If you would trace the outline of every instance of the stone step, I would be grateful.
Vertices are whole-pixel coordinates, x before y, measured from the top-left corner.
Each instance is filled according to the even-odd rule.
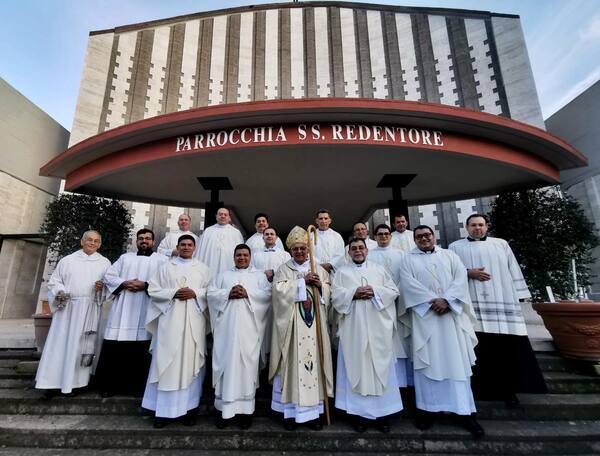
[[[556,353],[537,353],[536,357],[541,370],[545,372],[570,372],[584,374],[584,375],[599,376],[594,367],[597,363],[589,361],[578,360],[565,358]]]
[[[16,366],[14,368],[8,367],[0,367],[0,379],[31,379],[35,376],[30,372],[22,372],[18,370]]]
[[[140,416],[149,413],[141,408],[141,399],[129,396],[115,396],[108,398],[101,398],[97,392],[91,391],[69,398],[57,396],[50,401],[43,400],[41,391],[33,389],[22,390],[16,389],[0,389],[0,414],[61,415],[135,415]],[[483,419],[506,420],[575,420],[594,419],[600,417],[600,394],[560,394],[532,395],[520,395],[521,406],[514,408],[507,408],[503,402],[477,401],[478,416]],[[260,397],[256,401],[256,417],[271,416],[270,398]],[[205,395],[201,401],[200,414],[204,416],[214,414],[212,395]],[[405,397],[404,404],[406,409],[401,415],[407,418],[412,418],[411,400]]]
[[[0,447],[25,447],[87,449],[171,449],[234,451],[246,450],[258,452],[282,450],[296,452],[354,452],[358,453],[385,452],[416,454],[448,453],[533,455],[538,454],[600,454],[600,421],[559,421],[555,422],[481,421],[487,433],[482,440],[473,440],[467,432],[448,419],[440,419],[431,430],[419,431],[407,420],[394,420],[390,434],[383,434],[373,429],[358,435],[346,422],[337,422],[319,432],[302,427],[293,432],[285,431],[279,423],[267,418],[258,418],[251,429],[243,431],[233,427],[218,431],[212,422],[200,419],[197,426],[186,427],[178,423],[171,423],[163,429],[153,429],[151,417],[58,415],[54,416],[26,415],[0,415]]]
[[[548,389],[549,393],[556,394],[587,394],[600,393],[600,377],[585,375],[569,372],[544,372],[544,376]]]
[[[34,382],[32,377],[22,378],[0,378],[0,389],[10,389],[14,388],[19,390],[33,388]]]
[[[543,352],[555,352],[557,351],[556,347],[551,339],[542,339],[530,338],[530,342],[533,349],[536,353]]]
[[[29,360],[34,359],[39,359],[41,355],[34,349],[0,349],[0,360],[7,359]]]
[[[7,448],[0,448],[0,456],[264,456],[307,456],[307,453],[303,451],[284,451],[280,450],[268,451],[248,451],[244,450],[236,451],[227,450],[223,451],[212,450],[150,449],[139,450],[125,449],[110,449],[104,450],[92,449],[22,448],[15,447]],[[310,453],[311,456],[330,456],[340,453],[319,451]],[[369,456],[390,456],[396,453],[386,452],[369,452]],[[364,456],[364,452],[344,452],[344,456]],[[461,456],[457,453],[436,453],[436,456]],[[403,456],[423,456],[423,453],[403,453]],[[582,455],[569,455],[572,456],[584,456]]]

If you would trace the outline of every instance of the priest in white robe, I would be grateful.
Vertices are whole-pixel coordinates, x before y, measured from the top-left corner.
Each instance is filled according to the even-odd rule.
[[[352,264],[343,266],[337,270],[332,283],[332,304],[340,316],[338,327],[339,338],[335,405],[353,418],[354,425],[356,432],[365,432],[368,421],[374,421],[377,428],[383,432],[390,432],[389,415],[399,412],[403,408],[395,369],[396,357],[394,346],[394,337],[396,322],[396,302],[399,292],[391,277],[383,266],[367,261],[368,250],[364,239],[356,238],[350,241],[349,248]]]
[[[280,241],[276,231],[273,227],[268,227],[263,231],[264,243],[264,248],[252,252],[252,263],[254,268],[264,272],[267,279],[270,283],[273,281],[275,271],[283,264],[291,259],[290,254],[284,250],[276,248],[277,241]],[[269,306],[263,341],[261,349],[261,369],[265,367],[268,363],[271,342],[272,320],[272,308]]]
[[[394,215],[394,225],[396,229],[392,234],[392,246],[406,253],[410,251],[415,247],[414,236],[414,232],[408,229],[408,222],[405,215]]]
[[[219,274],[213,284],[209,287],[207,295],[213,334],[212,366],[213,370],[213,386],[215,390],[215,408],[220,412],[215,425],[222,430],[237,416],[241,429],[248,429],[252,423],[252,418],[255,408],[255,394],[259,384],[259,370],[260,352],[267,319],[267,313],[271,306],[271,286],[263,272],[250,267],[251,251],[247,245],[241,244],[234,249],[234,268]]]
[[[308,422],[310,427],[316,430],[323,428],[320,416],[324,411],[323,398],[333,396],[333,377],[330,344],[326,319],[330,304],[330,287],[329,274],[321,267],[315,264],[316,272],[311,272],[308,256],[307,235],[306,230],[296,226],[287,237],[286,244],[292,254],[292,259],[280,266],[273,281],[273,324],[269,374],[269,379],[273,385],[271,408],[283,415],[285,429],[294,430],[297,423]],[[317,323],[315,319],[316,305],[320,306],[320,331],[322,335],[323,365],[325,380],[324,385],[321,376],[321,364],[317,339]],[[319,290],[319,301],[316,302],[313,286]]]
[[[410,314],[407,313],[401,296],[396,300],[397,316],[397,321],[396,330],[394,336],[395,343],[394,344],[396,355],[396,373],[399,386],[402,388],[409,386],[413,386],[413,367],[410,358],[411,349],[410,344]],[[385,224],[380,224],[375,229],[375,237],[378,245],[373,249],[369,249],[369,261],[383,266],[391,276],[396,286],[400,287],[400,272],[401,264],[406,254],[399,249],[391,247],[391,228]]]
[[[317,242],[314,241],[314,237],[311,237],[313,244],[312,249],[315,261],[321,265],[326,271],[330,273],[334,272],[335,268],[345,264],[345,248],[344,241],[341,235],[330,227],[332,220],[330,213],[327,209],[319,209],[316,214],[316,223],[318,228],[317,233]]]
[[[193,257],[195,246],[193,236],[182,235],[177,244],[178,256],[173,257],[159,269],[158,273],[150,280],[148,290],[151,300],[146,319],[146,328],[152,335],[151,351],[152,360],[142,403],[142,407],[155,412],[154,427],[162,428],[172,419],[181,417],[184,425],[195,425],[197,410],[202,393],[202,385],[205,373],[207,310],[206,294],[211,278],[211,273],[207,266]]]
[[[470,385],[471,366],[475,364],[474,348],[477,342],[473,328],[474,320],[468,290],[466,270],[456,254],[435,245],[435,235],[430,227],[421,224],[414,231],[417,247],[406,255],[401,268],[401,288],[406,308],[411,310],[412,348],[412,358],[414,365],[414,379],[417,410],[416,419],[418,429],[427,429],[433,424],[433,412],[452,412],[458,416],[462,425],[475,437],[480,437],[485,433],[474,417],[476,409]]]
[[[262,212],[256,214],[254,219],[256,232],[246,240],[246,244],[251,248],[253,256],[256,251],[261,251],[265,246],[265,241],[263,237],[264,231],[270,226],[269,221],[268,215]],[[280,250],[284,250],[283,244],[278,237],[275,242],[274,248]]]
[[[104,338],[95,375],[95,381],[102,397],[109,397],[117,393],[130,394],[141,396],[144,391],[151,359],[149,351],[151,335],[145,329],[146,312],[150,299],[147,290],[149,281],[156,273],[161,265],[168,260],[166,256],[153,252],[154,242],[154,234],[152,230],[144,228],[136,232],[137,252],[129,252],[124,254],[106,271],[103,280],[109,292],[115,297],[109,312],[104,332]]]
[[[239,230],[231,225],[231,218],[229,209],[225,208],[219,208],[216,215],[217,223],[205,229],[200,239],[197,256],[198,259],[209,267],[214,277],[221,272],[231,269],[234,265],[233,258],[233,253],[235,246],[244,243],[242,235]]]
[[[48,298],[53,315],[52,322],[36,375],[36,388],[46,390],[44,396],[49,399],[59,391],[66,395],[73,395],[73,389],[88,386],[92,367],[83,362],[82,356],[85,334],[86,317],[95,311],[94,306],[101,305],[103,299],[101,295],[104,286],[101,280],[110,264],[109,260],[97,252],[101,245],[101,235],[95,231],[88,231],[83,234],[81,241],[82,249],[61,259],[58,263],[48,282]]]
[[[481,214],[473,214],[467,218],[466,225],[468,237],[453,243],[449,246],[461,259],[467,270],[469,290],[476,318],[475,329],[478,340],[476,350],[477,362],[473,370],[472,386],[476,398],[491,400],[504,400],[509,408],[518,405],[517,393],[546,393],[547,389],[543,377],[527,335],[527,330],[520,301],[531,297],[520,267],[509,245],[505,240],[488,236],[488,221],[486,216]]]
[[[167,232],[164,239],[160,243],[157,249],[157,253],[161,254],[167,257],[177,256],[178,252],[176,247],[179,237],[185,234],[193,237],[197,246],[200,238],[190,230],[191,226],[191,215],[183,213],[179,215],[177,223],[179,229],[171,232]],[[198,250],[196,250],[195,255],[198,256]]]

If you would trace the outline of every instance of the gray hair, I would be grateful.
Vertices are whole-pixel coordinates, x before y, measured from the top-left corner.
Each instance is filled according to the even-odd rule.
[[[102,238],[101,234],[98,231],[94,230],[89,230],[84,232],[81,238],[81,241],[83,241],[87,238],[88,238],[90,234],[94,233],[99,236],[101,242]]]

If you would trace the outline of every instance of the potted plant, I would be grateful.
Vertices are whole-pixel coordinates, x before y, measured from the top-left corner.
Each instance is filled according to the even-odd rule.
[[[125,250],[127,240],[132,227],[131,216],[127,209],[120,201],[87,195],[63,193],[48,204],[45,219],[40,227],[48,246],[49,258],[48,262],[53,266],[63,257],[76,251],[81,248],[80,241],[82,234],[86,231],[92,229],[99,231],[102,236],[102,245],[99,251],[113,263]],[[42,306],[42,312],[33,315],[35,336],[38,350],[42,351],[50,327],[52,316],[47,300]]]
[[[593,251],[600,243],[594,225],[589,221],[580,205],[575,199],[561,191],[560,186],[542,189],[530,190],[500,194],[493,204],[490,216],[493,234],[503,238],[509,242],[521,264],[522,269],[532,294],[533,307],[542,318],[560,353],[567,357],[596,361],[600,360],[600,304],[585,300],[575,301],[591,283],[591,266],[594,261]],[[548,303],[546,286],[551,287],[555,295],[562,299],[557,303]]]

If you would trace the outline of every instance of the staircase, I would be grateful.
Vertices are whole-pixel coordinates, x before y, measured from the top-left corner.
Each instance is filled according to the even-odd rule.
[[[333,424],[318,432],[302,427],[289,433],[270,413],[270,390],[268,386],[259,390],[254,425],[245,432],[234,426],[219,431],[213,424],[212,398],[203,398],[197,426],[187,427],[175,422],[162,429],[153,429],[152,415],[140,408],[140,399],[122,396],[101,399],[96,391],[91,390],[72,398],[57,397],[49,401],[41,400],[41,393],[32,388],[37,355],[33,350],[0,350],[0,456],[121,455],[137,456],[180,455],[287,455],[344,453],[349,456],[366,454],[443,455],[451,454],[508,455],[600,455],[600,378],[587,366],[563,359],[554,352],[550,343],[533,344],[549,388],[549,395],[520,395],[521,406],[515,409],[508,409],[501,402],[477,402],[479,419],[487,434],[483,439],[475,440],[450,419],[439,419],[429,431],[419,431],[414,427],[410,411],[406,410],[393,420],[392,431],[385,435],[372,428],[360,435],[336,412],[333,416]],[[411,401],[406,396],[405,405]]]

